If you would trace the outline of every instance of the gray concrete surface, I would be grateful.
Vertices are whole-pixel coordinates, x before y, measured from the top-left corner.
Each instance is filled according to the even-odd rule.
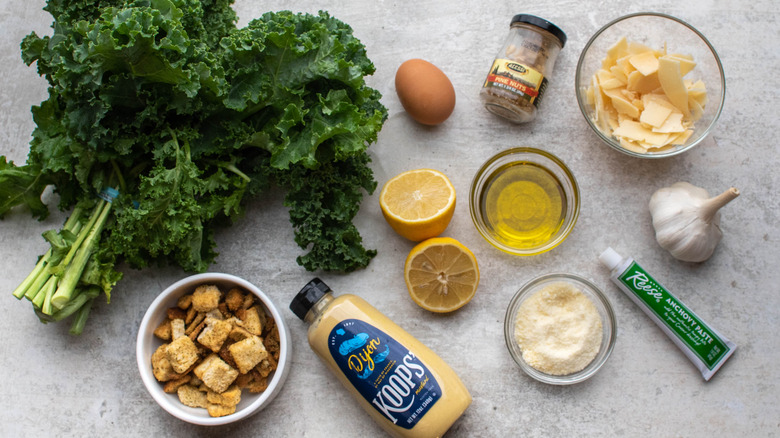
[[[267,10],[315,11],[324,8],[353,27],[378,69],[368,82],[383,93],[390,116],[371,151],[375,175],[380,184],[401,171],[419,167],[439,168],[451,177],[459,195],[455,216],[445,235],[459,239],[477,254],[483,278],[474,301],[453,315],[433,315],[417,307],[408,297],[403,280],[403,261],[413,244],[395,235],[382,218],[376,193],[366,198],[356,222],[367,245],[380,251],[367,269],[346,275],[316,272],[337,291],[359,293],[441,355],[460,375],[473,394],[473,405],[449,433],[450,437],[561,436],[767,437],[780,435],[780,345],[777,339],[780,323],[778,225],[780,178],[777,171],[778,27],[777,2],[724,0],[683,2],[605,1],[353,1],[308,2],[239,0],[235,6],[243,23]],[[0,435],[9,437],[160,436],[366,437],[382,434],[317,360],[306,344],[304,324],[287,312],[294,342],[293,365],[285,389],[268,409],[240,424],[212,429],[185,424],[160,409],[144,389],[135,366],[135,335],[146,306],[169,284],[187,274],[177,269],[125,270],[125,277],[115,290],[111,304],[97,306],[82,337],[69,337],[66,325],[41,325],[26,302],[17,302],[10,294],[46,247],[39,233],[59,226],[66,215],[56,212],[39,224],[23,212],[11,213],[0,224],[0,291],[4,292],[0,350]],[[577,107],[572,86],[578,54],[591,34],[614,17],[643,9],[671,13],[698,27],[719,51],[727,77],[727,99],[718,127],[702,145],[675,159],[638,161],[607,148],[590,132]],[[508,301],[518,287],[535,276],[557,270],[588,277],[605,290],[617,313],[619,332],[614,354],[596,377],[576,386],[556,387],[534,382],[513,364],[504,344],[501,326]],[[550,253],[527,258],[510,257],[492,248],[476,233],[468,213],[467,192],[477,165],[494,153],[514,145],[539,146],[559,156],[570,166],[581,185],[583,203],[579,221],[570,239]],[[487,68],[505,36],[510,17],[521,12],[544,16],[564,29],[570,39],[559,58],[540,117],[531,124],[513,127],[482,109],[477,96]],[[710,382],[706,382],[658,328],[611,283],[596,257],[607,246],[637,258],[696,312],[738,344],[737,352]],[[237,274],[255,283],[285,309],[297,290],[314,275],[294,264],[298,253],[279,193],[273,193],[249,206],[245,219],[217,236],[221,255],[212,270]],[[735,185],[743,194],[722,212],[724,238],[711,259],[703,264],[678,263],[655,243],[646,202],[655,189],[684,179],[716,193]],[[29,108],[45,98],[45,81],[19,60],[19,41],[31,31],[47,34],[51,21],[40,0],[20,2],[0,1],[0,154],[23,163],[33,126]],[[445,124],[432,129],[415,124],[404,112],[395,94],[393,79],[398,64],[412,57],[425,58],[448,73],[458,94],[455,112]]]

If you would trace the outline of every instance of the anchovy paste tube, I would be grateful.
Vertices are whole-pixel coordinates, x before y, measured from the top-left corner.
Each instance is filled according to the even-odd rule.
[[[681,301],[667,290],[631,258],[624,258],[611,248],[607,248],[599,257],[602,264],[611,270],[611,279],[620,289],[652,319],[698,369],[707,382],[733,353],[737,346],[707,324]]]

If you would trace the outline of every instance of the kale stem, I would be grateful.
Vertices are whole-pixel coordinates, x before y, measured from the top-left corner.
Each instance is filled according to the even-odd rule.
[[[50,275],[51,269],[48,263],[53,254],[53,250],[51,248],[40,258],[35,267],[20,285],[14,290],[13,294],[18,300],[25,296],[31,299],[33,294],[38,291],[31,287],[42,274],[46,271],[46,275]],[[68,218],[63,226],[63,230],[73,231],[79,229],[80,225],[79,221],[84,209],[80,207],[76,207]],[[41,282],[38,287],[45,283]]]
[[[47,265],[35,278],[26,292],[24,296],[29,300],[33,301],[40,293],[42,288],[52,275],[51,267]]]
[[[89,298],[78,310],[71,325],[69,332],[72,335],[79,335],[82,333],[89,315],[92,305],[94,301],[94,298]]]
[[[218,162],[217,164],[226,170],[233,172],[241,178],[248,182],[251,181],[251,178],[245,174],[232,163],[226,162]]]
[[[115,160],[112,159],[110,162],[112,166],[113,170],[112,177],[115,176],[117,177],[120,190],[120,192],[125,192],[126,190],[126,186],[124,178],[120,170],[118,165]]]
[[[73,244],[69,252],[59,265],[64,269],[67,269],[71,261],[75,256],[84,241],[90,233],[98,219],[103,206],[107,202],[103,200],[100,200],[97,206],[94,210],[86,226],[80,231],[76,240]]]
[[[64,265],[66,270],[59,283],[57,290],[52,298],[52,305],[58,309],[62,309],[72,297],[79,280],[99,238],[108,217],[112,204],[103,200],[101,200],[93,215],[95,220],[90,220],[91,225],[88,226],[88,233],[82,241],[70,265]]]
[[[41,302],[42,298],[45,294],[42,286],[36,289],[28,291],[28,294],[24,296],[32,303],[34,308],[40,309],[40,305],[35,304]]]
[[[95,298],[99,295],[99,291],[95,288],[89,288],[85,290],[80,287],[74,294],[71,300],[61,309],[54,312],[49,319],[52,321],[59,321],[70,316],[80,309],[88,300]]]
[[[57,289],[56,288],[57,280],[55,276],[51,276],[46,282],[36,295],[32,301],[32,304],[37,308],[43,308],[47,295],[53,293],[53,288]]]
[[[44,295],[42,305],[36,307],[40,307],[42,312],[47,315],[51,315],[54,310],[52,306],[51,301],[53,295],[56,290],[57,284],[57,276],[51,276],[44,286],[42,291],[39,295]]]
[[[50,248],[43,257],[42,256],[38,262],[33,270],[13,292],[13,296],[20,299],[26,295],[30,287],[41,273],[44,269],[48,261],[52,254],[52,250]]]

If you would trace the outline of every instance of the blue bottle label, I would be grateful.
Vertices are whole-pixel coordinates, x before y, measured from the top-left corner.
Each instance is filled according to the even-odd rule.
[[[341,322],[333,328],[328,339],[329,350],[336,363],[358,392],[382,415],[393,423],[406,429],[412,429],[417,423],[441,397],[440,386],[428,369],[416,355],[393,338],[377,328],[361,320],[349,319]]]

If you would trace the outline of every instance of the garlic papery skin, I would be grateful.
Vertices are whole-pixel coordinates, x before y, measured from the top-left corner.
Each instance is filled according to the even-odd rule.
[[[710,197],[706,190],[686,182],[678,182],[668,187],[660,188],[651,196],[649,207],[658,243],[678,260],[689,262],[702,262],[710,258],[722,238],[719,209],[739,195],[739,190],[732,187],[716,197]]]

